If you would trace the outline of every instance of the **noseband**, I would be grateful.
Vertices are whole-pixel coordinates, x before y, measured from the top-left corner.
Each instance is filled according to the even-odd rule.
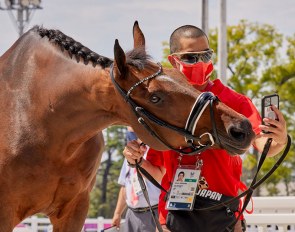
[[[202,152],[212,146],[216,143],[220,145],[220,141],[218,136],[214,116],[213,103],[219,99],[210,92],[204,92],[199,95],[194,104],[188,117],[185,128],[181,128],[170,124],[160,119],[142,107],[137,105],[130,96],[131,92],[138,86],[144,82],[152,79],[158,76],[162,73],[162,67],[160,63],[158,63],[160,69],[155,73],[139,81],[132,86],[127,92],[119,86],[119,84],[115,81],[113,73],[113,64],[110,69],[110,73],[111,79],[116,88],[119,92],[124,98],[126,102],[130,104],[137,118],[139,123],[142,124],[149,133],[170,149],[183,154],[190,155]],[[144,120],[143,116],[147,118],[151,121],[158,125],[172,130],[184,136],[185,140],[189,147],[178,149],[174,148],[162,139]],[[213,135],[208,132],[204,133],[198,137],[194,136],[194,134],[198,121],[209,104],[210,110],[210,117],[212,124],[213,131]],[[201,143],[202,137],[208,136],[209,141],[205,144]]]

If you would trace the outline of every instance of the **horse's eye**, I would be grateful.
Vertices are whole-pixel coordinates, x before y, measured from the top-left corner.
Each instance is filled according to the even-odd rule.
[[[156,96],[157,95],[153,95],[150,97],[150,101],[153,103],[157,103],[161,100],[160,97]]]

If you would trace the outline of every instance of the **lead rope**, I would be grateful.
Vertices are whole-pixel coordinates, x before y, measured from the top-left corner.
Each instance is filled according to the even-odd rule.
[[[239,220],[240,216],[242,215],[251,199],[254,189],[253,187],[256,183],[258,174],[264,162],[268,152],[271,144],[273,140],[272,138],[268,138],[267,142],[265,143],[263,151],[261,155],[261,157],[258,164],[257,171],[248,189],[249,189],[249,191],[245,197],[242,209],[241,210],[236,218],[232,223],[227,226],[225,231],[226,231],[230,232],[234,230],[235,225]]]
[[[144,170],[146,174],[147,173],[145,169],[144,169],[139,165],[137,160],[135,160],[135,162],[137,173],[138,179],[144,196],[149,208],[149,210],[151,213],[152,217],[157,229],[158,229],[158,232],[163,232],[163,230],[159,221],[154,212],[150,203],[148,192],[146,186],[146,185],[140,172],[140,170]],[[158,183],[149,173],[148,176],[149,176],[153,179],[152,183],[155,184],[156,181],[157,185],[155,185],[159,188],[158,186],[160,186],[162,190],[163,190],[167,192],[163,187],[159,184]]]
[[[223,207],[227,207],[230,204],[234,202],[235,202],[242,197],[246,196],[249,192],[254,190],[259,186],[267,179],[269,178],[271,174],[275,171],[284,160],[286,157],[290,149],[291,143],[291,138],[288,134],[288,141],[283,153],[271,169],[260,179],[254,184],[253,185],[251,189],[248,189],[246,190],[236,197],[229,200],[216,205],[200,209],[193,209],[197,211],[201,211],[214,210],[219,209]]]

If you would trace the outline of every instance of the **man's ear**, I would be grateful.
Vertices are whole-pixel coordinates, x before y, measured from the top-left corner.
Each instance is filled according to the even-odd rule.
[[[168,55],[168,59],[171,64],[174,68],[177,68],[176,61],[175,63],[175,59],[172,55]]]

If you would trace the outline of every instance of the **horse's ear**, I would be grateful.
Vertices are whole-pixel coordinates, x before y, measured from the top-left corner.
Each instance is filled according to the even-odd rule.
[[[126,72],[126,58],[125,54],[123,50],[119,44],[118,40],[116,38],[114,46],[114,59],[115,57],[114,65],[114,69],[115,77],[122,76],[124,76]]]
[[[134,44],[134,48],[143,47],[145,46],[145,39],[144,35],[141,30],[138,24],[138,21],[135,21],[133,28],[133,32]]]

